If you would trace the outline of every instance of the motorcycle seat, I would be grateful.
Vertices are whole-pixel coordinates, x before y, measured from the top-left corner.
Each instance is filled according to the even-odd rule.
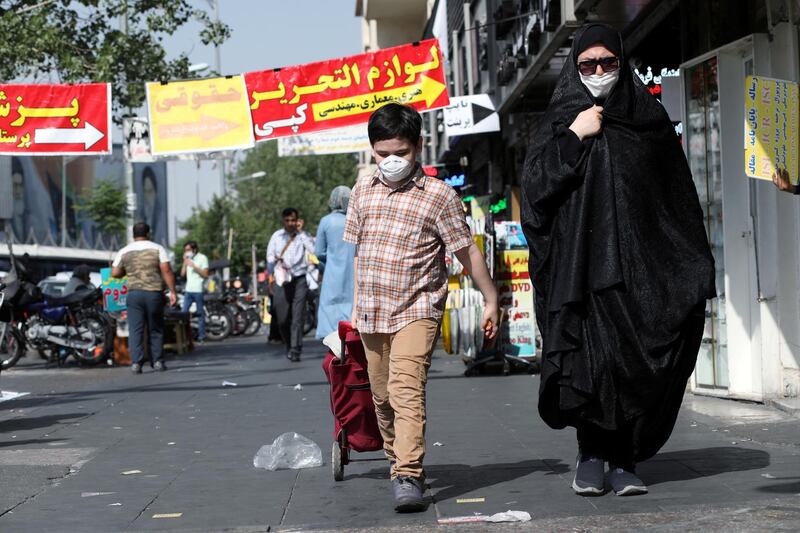
[[[48,296],[47,299],[48,304],[54,306],[63,306],[81,303],[90,300],[94,300],[98,298],[98,289],[81,289],[65,296]]]

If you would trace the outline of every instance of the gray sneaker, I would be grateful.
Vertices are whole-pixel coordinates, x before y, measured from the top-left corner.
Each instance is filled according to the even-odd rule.
[[[158,361],[154,363],[153,369],[156,371],[166,371],[167,369],[166,365],[162,361]]]
[[[626,496],[647,494],[648,490],[645,484],[633,472],[619,468],[611,467],[608,474],[609,483],[617,496]]]
[[[141,374],[142,370],[141,365],[137,363],[133,363],[130,367],[131,372],[135,374]]]
[[[423,495],[423,484],[422,480],[409,477],[399,477],[391,481],[396,505],[395,510],[402,513],[409,512],[418,512],[423,511],[427,508]]]
[[[601,495],[605,492],[604,483],[604,460],[598,457],[590,456],[583,456],[579,454],[577,460],[577,465],[572,487],[576,494],[581,495]]]

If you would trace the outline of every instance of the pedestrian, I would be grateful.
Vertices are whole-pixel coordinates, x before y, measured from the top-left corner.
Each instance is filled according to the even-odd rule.
[[[349,320],[352,314],[353,300],[353,266],[355,251],[355,246],[342,240],[351,188],[344,186],[336,186],[331,193],[329,203],[332,212],[322,218],[318,226],[315,253],[319,261],[323,276],[321,285],[316,334],[317,339],[322,339],[332,332],[337,331],[339,322]]]
[[[145,222],[139,222],[133,225],[133,242],[118,252],[112,264],[112,277],[119,278],[127,275],[128,281],[127,307],[129,331],[128,343],[132,362],[131,371],[140,375],[145,352],[144,341],[145,326],[148,332],[151,363],[156,371],[166,370],[163,358],[164,295],[163,288],[165,283],[169,290],[169,304],[174,307],[176,300],[174,277],[166,251],[163,246],[150,241],[150,228]]]
[[[386,456],[391,465],[391,476],[396,512],[424,511],[424,471],[427,375],[440,327],[448,289],[448,279],[445,259],[446,251],[452,252],[471,275],[485,302],[481,324],[486,336],[492,338],[496,335],[498,316],[497,294],[481,252],[474,243],[457,193],[442,181],[426,176],[417,160],[422,151],[421,116],[412,107],[391,103],[375,111],[369,119],[368,133],[378,171],[358,179],[348,205],[343,241],[357,245],[354,266],[356,283],[352,321],[360,332],[367,356],[370,383]]]
[[[536,317],[544,341],[538,411],[550,428],[577,427],[578,460],[572,489],[579,495],[593,495],[605,492],[605,462],[609,467],[607,481],[618,496],[647,493],[646,485],[636,476],[635,465],[657,453],[671,434],[702,340],[706,300],[715,297],[715,266],[706,235],[703,214],[684,153],[665,110],[627,66],[620,34],[605,24],[590,24],[578,31],[547,110],[529,148],[523,175],[523,230],[530,247],[530,273],[534,284]]]
[[[182,309],[184,313],[188,312],[192,304],[195,303],[195,312],[198,317],[198,334],[197,341],[202,344],[205,339],[204,285],[204,281],[209,277],[209,265],[208,258],[203,254],[199,252],[199,247],[196,241],[188,241],[184,246],[184,258],[180,273],[186,280]]]
[[[287,358],[295,362],[299,362],[302,350],[303,329],[308,288],[306,277],[308,271],[307,254],[313,253],[313,245],[307,233],[298,229],[298,211],[293,208],[285,208],[282,213],[283,229],[277,231],[271,236],[267,250],[267,265],[274,278],[272,289],[276,317],[282,339],[287,348]]]
[[[64,287],[61,294],[62,296],[66,296],[78,291],[95,288],[91,282],[90,275],[91,271],[89,266],[85,264],[80,264],[74,268],[71,278]]]

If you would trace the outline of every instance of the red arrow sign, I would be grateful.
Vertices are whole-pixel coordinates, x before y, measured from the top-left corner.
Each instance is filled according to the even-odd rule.
[[[17,155],[64,155],[107,154],[111,152],[111,99],[110,84],[97,83],[93,84],[0,84],[0,154]]]

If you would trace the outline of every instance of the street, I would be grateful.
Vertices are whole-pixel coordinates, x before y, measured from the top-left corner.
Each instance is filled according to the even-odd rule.
[[[464,378],[462,362],[438,349],[430,375],[427,470],[431,504],[424,514],[394,514],[386,462],[375,460],[347,465],[344,482],[334,483],[330,465],[332,423],[327,385],[320,367],[324,347],[308,339],[302,363],[287,362],[280,346],[265,345],[263,336],[201,346],[190,355],[169,357],[169,372],[132,375],[127,368],[45,368],[32,352],[18,367],[0,375],[0,389],[31,394],[0,404],[0,530],[6,532],[47,531],[74,532],[150,531],[230,531],[347,530],[380,531],[459,530],[634,531],[795,531],[800,520],[800,425],[794,416],[760,405],[688,395],[670,443],[653,459],[640,465],[638,472],[651,489],[647,496],[623,498],[609,494],[593,498],[579,498],[570,490],[575,460],[574,431],[551,431],[540,420],[536,411],[538,376],[523,375]],[[323,449],[324,467],[270,472],[252,467],[255,451],[289,430],[313,439]],[[528,511],[534,520],[526,524],[439,524],[437,520],[506,511]],[[379,454],[354,454],[355,459],[381,459]]]

